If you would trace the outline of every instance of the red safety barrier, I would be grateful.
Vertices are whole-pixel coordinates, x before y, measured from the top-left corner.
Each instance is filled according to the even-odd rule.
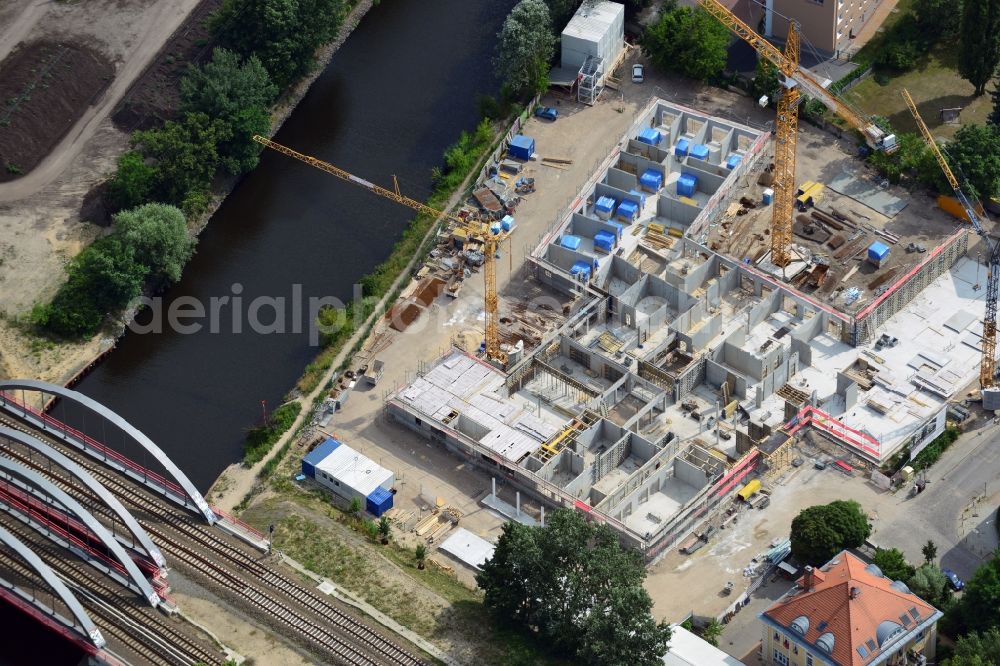
[[[756,463],[759,453],[758,449],[753,449],[739,461],[734,466],[716,485],[716,488],[710,493],[713,495],[722,495],[730,490],[751,472],[756,467],[750,463]]]
[[[848,426],[839,420],[812,406],[808,406],[803,409],[785,426],[785,430],[788,434],[792,435],[805,426],[810,425],[818,428],[851,446],[878,460],[882,459],[880,453],[881,447],[879,442],[874,437]]]
[[[44,412],[29,406],[11,396],[6,392],[0,392],[1,396],[7,401],[32,414],[46,425],[71,437],[83,443],[87,446],[98,450],[106,457],[152,481],[166,490],[183,499],[188,500],[187,495],[179,485],[144,467],[127,457],[85,434],[52,417]]]
[[[228,522],[241,528],[262,539],[265,538],[265,534],[256,528],[248,524],[232,515],[225,512],[215,507],[211,507],[216,516],[221,520]]]

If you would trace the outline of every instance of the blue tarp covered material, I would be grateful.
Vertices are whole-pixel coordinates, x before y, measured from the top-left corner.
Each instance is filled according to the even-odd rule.
[[[366,497],[366,510],[374,516],[379,517],[393,507],[393,494],[388,490],[379,486]]]
[[[333,451],[340,446],[340,442],[332,438],[329,438],[314,449],[302,459],[302,473],[309,478],[315,478],[315,467]]]
[[[573,264],[570,271],[571,275],[581,275],[588,279],[591,273],[592,269],[589,263],[585,261],[578,261]]]
[[[708,159],[709,151],[708,147],[702,144],[697,144],[692,147],[690,152],[691,156],[699,159],[706,160]]]
[[[646,194],[640,191],[641,190],[631,189],[629,192],[629,194],[634,196],[639,202],[640,206],[644,206],[646,199]]]
[[[655,169],[649,169],[644,172],[640,178],[640,183],[643,189],[655,193],[659,191],[663,184],[663,174]]]
[[[615,228],[615,232],[616,236],[619,240],[622,238],[623,233],[624,225],[613,221],[609,221],[609,224]]]
[[[675,146],[674,152],[676,157],[684,157],[688,156],[690,147],[690,142],[686,139],[680,139]]]
[[[742,156],[736,154],[732,154],[727,158],[726,165],[728,169],[733,169],[740,164],[742,160]]]
[[[516,225],[515,218],[510,215],[505,215],[501,220],[501,226],[504,231],[509,231],[513,229]]]
[[[560,245],[563,247],[574,250],[578,249],[581,243],[581,238],[573,235],[564,235],[560,241]]]
[[[638,139],[641,142],[654,146],[659,145],[662,139],[662,135],[658,130],[651,128],[647,128],[640,133]]]
[[[889,255],[890,249],[887,245],[879,241],[875,241],[868,247],[868,258],[874,261],[880,262],[886,259]]]
[[[685,196],[689,197],[693,196],[697,188],[697,177],[689,173],[682,173],[677,182],[677,194],[680,196]]]
[[[638,205],[634,202],[629,200],[623,200],[618,207],[616,216],[623,221],[632,222],[637,218],[639,209]]]
[[[615,208],[615,200],[610,197],[599,197],[594,205],[594,211],[598,216],[606,218],[610,217]]]
[[[519,134],[512,138],[508,151],[511,156],[519,159],[528,160],[535,151],[535,142],[533,138]]]
[[[616,235],[608,231],[600,230],[594,237],[594,246],[609,252],[614,248],[616,241]]]

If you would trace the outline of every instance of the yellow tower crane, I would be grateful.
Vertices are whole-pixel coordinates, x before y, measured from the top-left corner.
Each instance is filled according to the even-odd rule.
[[[483,243],[484,260],[483,269],[485,282],[484,299],[486,324],[485,329],[485,349],[487,357],[502,367],[506,365],[507,356],[500,347],[498,300],[496,284],[496,255],[501,244],[510,237],[511,231],[495,230],[490,224],[475,220],[465,220],[438,210],[400,193],[398,182],[394,179],[394,191],[384,188],[319,159],[299,152],[260,135],[254,135],[253,140],[264,146],[321,170],[345,181],[362,187],[379,196],[447,221],[466,231],[469,239]]]
[[[985,316],[983,321],[982,352],[979,381],[982,389],[994,387],[998,289],[1000,285],[1000,242],[992,241],[985,230],[976,207],[963,191],[959,183],[926,125],[908,91],[904,88],[901,93],[918,127],[925,142],[932,152],[951,187],[964,209],[977,234],[983,239],[989,256],[985,310]]]
[[[823,85],[799,66],[799,35],[797,25],[790,21],[784,53],[758,34],[717,0],[697,0],[699,5],[752,47],[759,55],[772,63],[782,75],[785,91],[778,103],[775,130],[776,136],[774,198],[771,229],[771,260],[776,266],[785,267],[791,262],[790,250],[796,190],[795,181],[795,161],[797,130],[797,106],[800,100],[800,91],[818,100],[863,134],[866,142],[871,148],[891,152],[896,148],[895,136],[885,132],[869,119],[856,112],[826,90]]]

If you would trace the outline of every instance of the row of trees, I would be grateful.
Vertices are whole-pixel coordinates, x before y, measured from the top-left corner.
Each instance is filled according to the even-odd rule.
[[[115,230],[85,250],[69,264],[68,279],[50,303],[33,309],[33,322],[44,329],[63,336],[76,337],[94,335],[107,315],[123,308],[147,287],[157,291],[178,279],[195,243],[188,238],[184,215],[194,216],[207,208],[212,181],[219,174],[238,176],[255,168],[261,150],[251,136],[270,132],[270,108],[280,91],[311,69],[317,47],[334,38],[344,18],[344,0],[227,0],[211,21],[212,36],[220,45],[204,66],[193,66],[179,84],[181,102],[177,117],[160,127],[133,133],[130,150],[119,157],[116,172],[109,181],[106,200],[111,211],[121,211],[113,219]],[[166,254],[149,255],[136,240],[135,226],[140,218],[144,233],[157,232],[159,241],[167,242]]]
[[[485,593],[485,604],[501,619],[533,632],[556,653],[570,658],[575,663],[609,666],[639,666],[661,664],[670,636],[669,625],[655,622],[651,614],[652,602],[643,585],[645,569],[641,556],[634,552],[622,550],[616,535],[608,527],[588,522],[579,511],[560,510],[552,514],[545,527],[531,527],[515,522],[505,524],[492,559],[486,563],[476,580]]]

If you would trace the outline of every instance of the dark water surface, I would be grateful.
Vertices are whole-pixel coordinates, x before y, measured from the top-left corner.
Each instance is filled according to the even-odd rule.
[[[431,169],[440,164],[443,150],[478,121],[476,96],[497,90],[490,63],[498,28],[515,0],[382,0],[362,21],[275,138],[279,142],[328,161],[376,183],[389,185],[395,173],[406,193],[421,200],[431,192]],[[265,152],[259,167],[239,184],[211,221],[181,282],[166,295],[167,301],[190,296],[209,306],[211,297],[232,296],[234,283],[242,286],[243,311],[255,296],[292,297],[292,284],[301,284],[304,301],[312,296],[351,297],[353,283],[384,259],[412,216],[411,211],[284,156]],[[128,334],[113,354],[75,388],[112,408],[156,441],[200,489],[206,489],[226,465],[240,458],[244,430],[261,420],[261,401],[276,407],[316,353],[307,332],[291,333],[291,305],[286,305],[286,334],[261,335],[249,331],[245,316],[242,334],[232,333],[230,306],[223,306],[221,332]],[[259,320],[270,323],[273,310],[264,308]],[[300,321],[308,318],[307,302]]]

